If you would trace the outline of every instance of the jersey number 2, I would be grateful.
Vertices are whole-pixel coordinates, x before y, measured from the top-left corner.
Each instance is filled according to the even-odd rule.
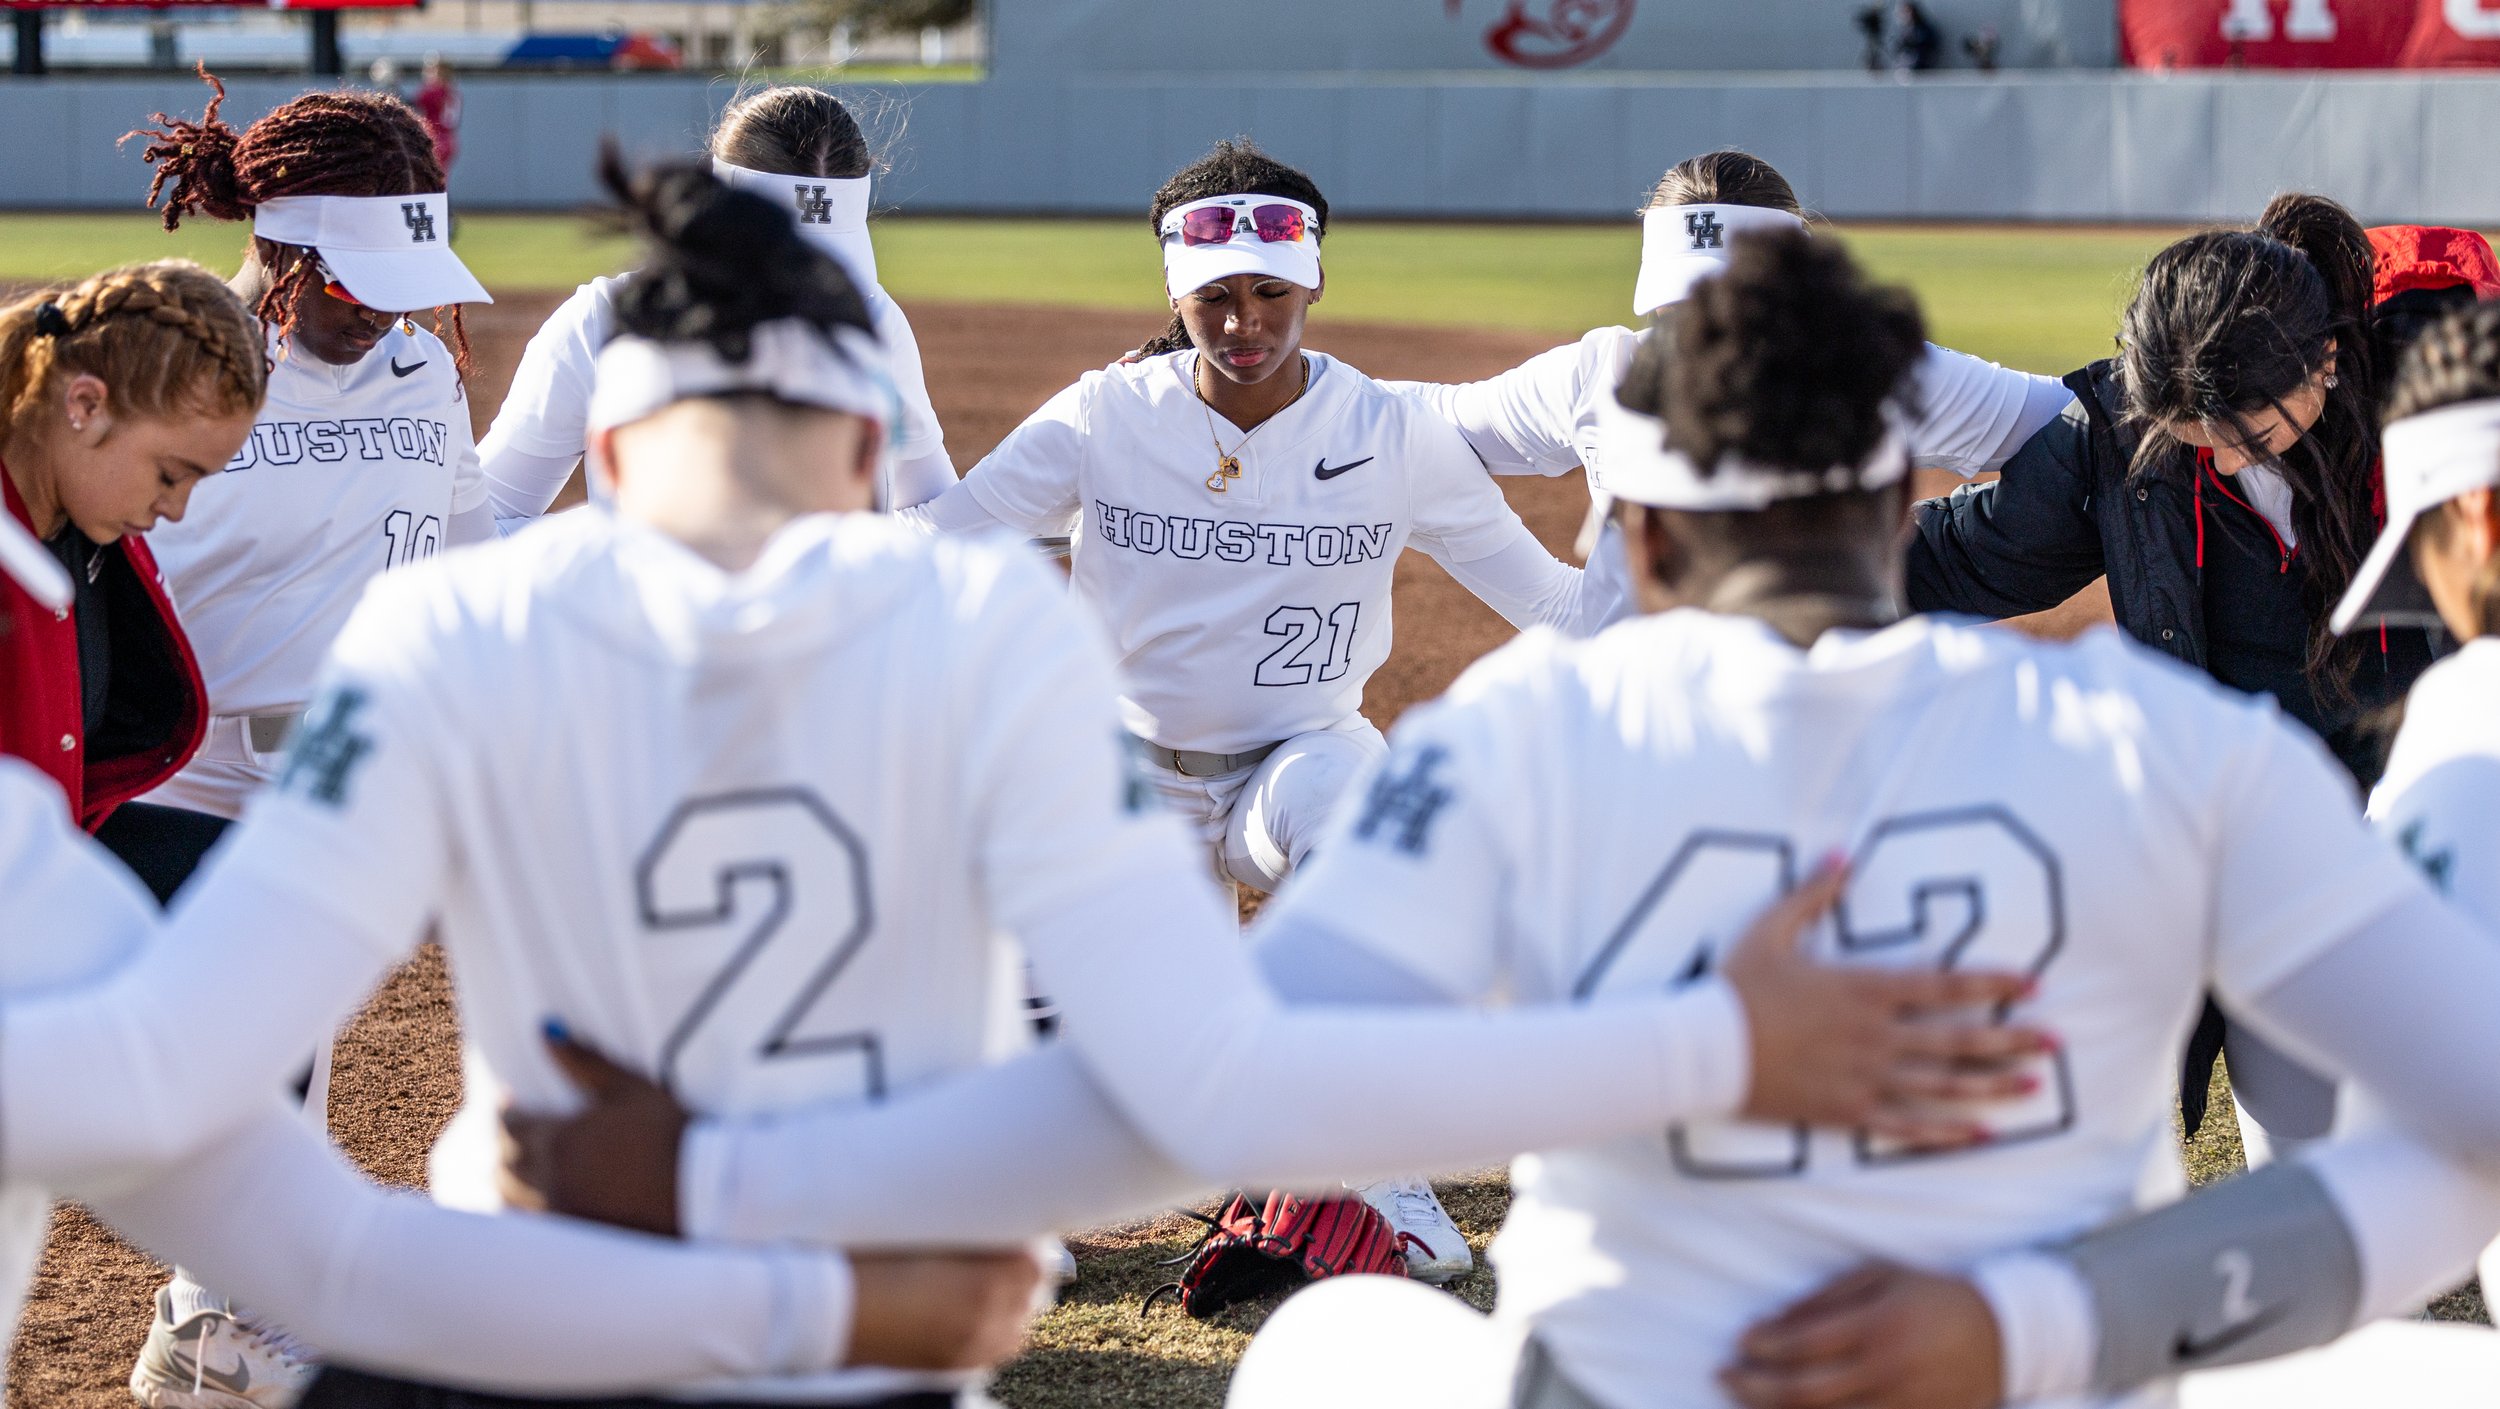
[[[1991,968],[2039,977],[2063,947],[2065,927],[2061,867],[2046,845],[2002,807],[1983,806],[1912,814],[1879,823],[1857,850],[1850,884],[1832,917],[1839,957],[1912,956],[1942,969]],[[1671,986],[1700,978],[1758,912],[1798,882],[1795,847],[1785,836],[1699,831],[1686,839],[1632,906],[1574,987],[1576,998],[1627,988]],[[1678,1170],[1691,1177],[1721,1179],[1797,1176],[1807,1171],[1812,1145],[1806,1128],[1728,1122],[1673,1126],[1668,1133],[1669,1154]],[[2033,1096],[1973,1111],[1992,1131],[1991,1147],[2058,1134],[2074,1124],[2073,1090],[2065,1052],[2060,1049],[2037,1058],[2041,1087]],[[1851,1141],[1856,1163],[1875,1167],[1939,1153],[1856,1132]]]
[[[676,1091],[682,1062],[698,1033],[720,1028],[733,1060],[741,1046],[754,1061],[840,1060],[855,1068],[857,1097],[881,1099],[886,1087],[878,1037],[868,1030],[799,1037],[798,1030],[865,945],[873,923],[866,850],[853,831],[807,788],[778,788],[734,792],[687,800],[678,807],[636,866],[636,895],[643,925],[660,934],[731,930],[738,936],[730,953],[671,1030],[660,1053],[658,1079]],[[719,1045],[707,1040],[700,1048],[717,1053]]]

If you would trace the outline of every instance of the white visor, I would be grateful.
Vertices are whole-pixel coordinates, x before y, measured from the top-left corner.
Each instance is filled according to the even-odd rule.
[[[1633,302],[1633,312],[1642,317],[1685,298],[1694,284],[1722,271],[1733,254],[1734,237],[1742,232],[1786,229],[1805,230],[1804,220],[1788,212],[1753,206],[1705,204],[1651,208],[1643,213],[1643,254]]]
[[[359,303],[376,310],[399,313],[465,303],[492,303],[492,298],[450,247],[451,216],[446,195],[430,193],[396,196],[304,196],[271,198],[254,210],[254,234],[276,242],[315,249],[329,271]]]
[[[1299,201],[1272,195],[1227,195],[1186,203],[1167,212],[1159,227],[1170,297],[1177,299],[1211,283],[1242,274],[1259,274],[1316,290],[1321,282],[1319,218],[1315,209]],[[1225,210],[1234,216],[1231,237],[1222,243],[1187,244],[1182,232],[1189,215],[1200,210]],[[1259,237],[1254,210],[1270,206],[1284,207],[1300,214],[1298,238],[1270,242]]]
[[[0,510],[0,570],[13,580],[40,606],[57,611],[72,604],[73,585],[65,569],[50,551],[8,513]]]
[[[2427,592],[2414,573],[2407,549],[2411,530],[2421,515],[2469,490],[2500,486],[2500,399],[2465,402],[2392,422],[2382,437],[2387,519],[2378,539],[2333,613],[2330,627],[2339,633],[2370,624],[2437,626],[2440,620]]]
[[[779,205],[793,217],[802,236],[839,260],[863,294],[878,286],[878,271],[868,229],[872,178],[829,178],[759,172],[715,159],[712,165],[715,176],[732,187],[753,192]]]
[[[753,328],[749,355],[742,363],[725,360],[706,342],[663,343],[631,335],[616,336],[598,355],[587,428],[595,433],[640,420],[682,399],[759,392],[789,403],[851,413],[888,428],[895,424],[899,405],[882,348],[867,334],[845,327],[832,336],[799,319],[785,317]]]
[[[1893,412],[1887,407],[1885,435],[1861,463],[1814,471],[1762,465],[1725,455],[1706,478],[1690,457],[1667,447],[1665,422],[1622,406],[1611,394],[1597,397],[1596,457],[1588,467],[1594,488],[1614,498],[1659,507],[1698,512],[1753,511],[1779,501],[1888,486],[1904,479],[1910,466],[1907,447]]]

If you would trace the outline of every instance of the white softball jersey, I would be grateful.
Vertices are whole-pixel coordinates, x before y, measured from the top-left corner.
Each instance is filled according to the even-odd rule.
[[[1607,505],[1596,431],[1599,398],[1611,397],[1628,371],[1643,333],[1630,328],[1606,325],[1488,380],[1462,384],[1394,382],[1388,385],[1427,404],[1461,431],[1491,474],[1559,476],[1584,466],[1601,510]],[[2013,370],[1931,344],[1914,371],[1919,416],[1910,434],[1913,464],[1969,476],[1996,470],[2073,399],[2057,379]],[[1610,522],[1589,543],[1590,594],[1614,605],[1594,621],[1599,627],[1631,614],[1632,593],[1619,535]]]
[[[527,345],[502,406],[480,447],[497,519],[509,525],[544,515],[584,452],[596,357],[615,331],[615,300],[629,274],[600,277],[580,286],[548,319]],[[874,333],[888,355],[890,373],[903,405],[903,424],[892,429],[887,471],[899,481],[885,484],[883,503],[900,507],[932,497],[953,480],[951,465],[941,472],[925,470],[932,456],[944,463],[943,433],[930,401],[916,335],[899,306],[880,287],[865,290]]]
[[[179,1257],[332,1351],[377,1368],[459,1375],[525,1390],[592,1392],[644,1375],[653,1382],[791,1363],[838,1364],[846,1334],[852,1284],[837,1259],[785,1250],[762,1257],[659,1245],[582,1225],[469,1218],[377,1187],[351,1168],[270,1089],[261,1107],[216,1137],[149,1162],[87,1168],[38,1141],[11,1145],[0,1205],[0,1326],[14,1329],[47,1235],[54,1193],[85,1200],[122,1233],[160,1256]],[[0,887],[10,921],[0,948],[0,991],[10,1000],[92,988],[160,944],[157,906],[126,870],[72,824],[57,788],[15,759],[0,759]],[[82,1101],[81,1070],[73,1066],[41,1072],[46,1098],[81,1107],[88,1126],[143,1118],[125,1103]]]
[[[2500,935],[2500,637],[2474,639],[2424,674],[2407,696],[2404,722],[2392,749],[2387,770],[2372,795],[2370,814],[2449,899]]]
[[[324,656],[369,579],[432,556],[449,543],[454,516],[481,509],[486,500],[462,382],[450,350],[430,332],[402,322],[357,363],[338,367],[274,346],[267,399],[246,443],[222,471],[196,486],[182,521],[161,523],[147,535],[203,673],[212,714],[226,716],[299,712],[308,702]],[[144,799],[232,817],[274,764],[209,756],[205,754]]]
[[[132,875],[75,829],[58,787],[17,759],[0,757],[0,894],[7,918],[0,947],[0,990],[16,993],[70,985],[114,968],[135,953],[153,931],[157,908]],[[14,1331],[49,1231],[52,1194],[24,1176],[24,1164],[12,1159],[8,1178],[0,1184],[0,1325]]]
[[[1136,867],[1140,848],[1184,866],[1180,831],[1156,809],[1132,808],[1104,650],[1050,572],[1014,546],[931,540],[881,515],[817,516],[786,527],[747,572],[728,574],[667,537],[592,507],[441,565],[377,580],[336,645],[331,679],[293,744],[286,773],[225,853],[215,879],[272,889],[389,953],[412,948],[432,915],[452,963],[463,1031],[465,1104],[433,1152],[429,1187],[453,1207],[496,1208],[497,1109],[566,1109],[576,1097],[541,1045],[549,1022],[666,1085],[697,1113],[739,1117],[823,1102],[874,1102],[1004,1054],[1023,1042],[1021,961],[1002,938]],[[737,1398],[859,1398],[920,1380],[870,1372],[713,1386]],[[595,699],[597,710],[515,709],[512,704]]]
[[[1126,724],[1139,737],[1171,749],[1237,753],[1356,718],[1365,685],[1391,651],[1391,591],[1398,554],[1412,542],[1508,615],[1544,611],[1486,585],[1470,568],[1509,555],[1528,567],[1523,593],[1550,607],[1576,595],[1578,575],[1541,550],[1458,434],[1431,412],[1334,358],[1309,350],[1309,391],[1246,437],[1199,399],[1192,381],[1197,354],[1187,350],[1088,373],[1025,421],[927,513],[947,525],[965,497],[987,518],[1035,537],[1074,532],[1072,587],[1103,618],[1121,660]],[[1225,455],[1237,458],[1240,476],[1209,484]]]
[[[2235,695],[2102,631],[2066,645],[1920,618],[1874,634],[1836,633],[1801,651],[1756,621],[1686,610],[1633,620],[1580,643],[1534,632],[1478,663],[1442,703],[1407,714],[1367,793],[1279,901],[1463,1000],[1568,1005],[1700,979],[1764,904],[1838,851],[1854,865],[1845,900],[1807,941],[1822,957],[1881,966],[1984,966],[2033,974],[2039,990],[2012,1015],[2058,1033],[2062,1048],[2035,1061],[2036,1096],[1971,1112],[1995,1137],[1977,1150],[1933,1154],[1849,1132],[1706,1121],[1522,1158],[1514,1168],[1514,1205],[1492,1253],[1503,1288],[1497,1314],[1534,1331],[1573,1381],[1605,1403],[1723,1403],[1712,1379],[1742,1329],[1870,1257],[1949,1267],[1989,1251],[2068,1237],[2132,1207],[2156,1159],[2176,1177],[2170,1125],[2178,1053],[2208,988],[2230,1003],[2257,994],[2421,890],[2399,857],[2370,833],[2339,770],[2268,702]]]

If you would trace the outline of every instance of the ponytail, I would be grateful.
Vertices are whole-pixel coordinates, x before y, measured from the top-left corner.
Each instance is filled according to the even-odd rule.
[[[795,317],[829,333],[844,327],[875,337],[864,297],[841,263],[806,240],[782,206],[721,182],[704,163],[678,161],[630,173],[612,144],[603,150],[599,173],[648,248],[648,260],[619,292],[616,309],[618,330],[657,342],[704,342],[732,363],[748,357],[753,328],[770,321]]]

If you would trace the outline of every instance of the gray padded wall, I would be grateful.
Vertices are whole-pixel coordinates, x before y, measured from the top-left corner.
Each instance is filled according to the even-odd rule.
[[[1300,74],[1229,86],[1151,75],[870,89],[854,94],[893,152],[879,204],[918,212],[1136,214],[1159,181],[1218,137],[1245,132],[1312,171],[1345,213],[1601,219],[1626,216],[1668,162],[1718,144],[1742,145],[1778,163],[1812,206],[1832,216],[2031,220],[2201,220],[2249,217],[2278,189],[2320,189],[2370,218],[2500,225],[2500,77],[2061,74],[1943,77],[1910,84],[1845,75],[1537,78]],[[669,76],[533,79],[481,76],[470,80],[454,198],[468,209],[566,209],[596,199],[591,163],[603,132],[637,152],[692,151],[734,85],[724,80]],[[114,140],[158,108],[197,113],[203,90],[190,80],[0,79],[0,207],[129,208],[145,188],[146,169]],[[237,81],[227,112],[246,120],[300,89],[296,82]]]
[[[1234,71],[1521,71],[1493,54],[1486,37],[1508,22],[1559,37],[1523,39],[1515,48],[1539,56],[1569,47],[1563,29],[1614,37],[1571,69],[1581,72],[1858,69],[1864,48],[1853,14],[1877,0],[1717,0],[1635,4],[1635,0],[1263,0],[1252,6],[1233,0],[992,0],[993,49],[1001,73],[1018,77],[1191,73],[1217,54]],[[2110,68],[2116,64],[2117,0],[1923,0],[1944,38],[1947,66],[1966,65],[1959,41],[1987,27],[1998,31],[2001,63],[2006,68]],[[1565,11],[1563,26],[1541,24]]]

